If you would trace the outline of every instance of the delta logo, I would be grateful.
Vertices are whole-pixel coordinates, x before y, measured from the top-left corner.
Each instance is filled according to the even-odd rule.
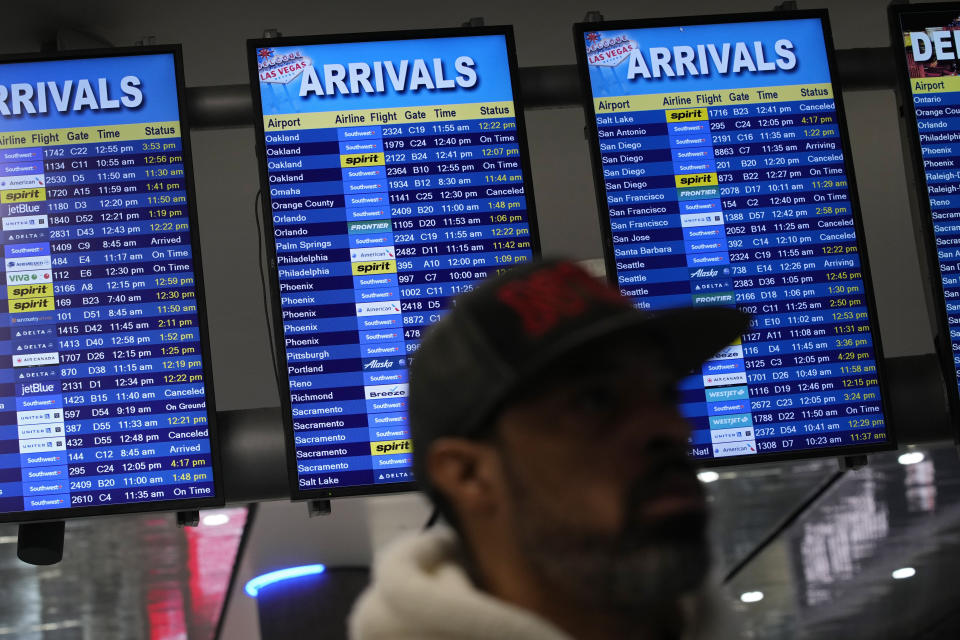
[[[307,67],[312,65],[312,61],[298,50],[278,55],[274,49],[269,47],[262,47],[257,49],[259,79],[262,83],[287,84],[297,78]]]
[[[636,41],[632,40],[625,34],[609,37],[605,37],[602,33],[594,31],[585,34],[587,56],[589,65],[594,66],[613,67],[617,66],[627,59],[633,51],[637,50],[638,46]]]

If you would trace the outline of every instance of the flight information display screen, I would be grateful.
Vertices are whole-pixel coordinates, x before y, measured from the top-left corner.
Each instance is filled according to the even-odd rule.
[[[223,500],[218,496],[207,351],[188,150],[179,104],[181,77],[178,48],[139,49],[66,58],[0,61],[0,246],[4,284],[0,306],[0,520],[46,519],[99,513],[216,505]]]
[[[331,496],[409,489],[413,480],[407,406],[407,365],[425,329],[449,307],[450,300],[489,275],[531,259],[538,251],[523,120],[515,96],[515,56],[511,29],[496,28],[253,41],[248,44],[252,80],[263,118],[259,124],[264,200],[273,261],[274,310],[282,352],[281,392],[287,428],[291,481],[294,497]]]
[[[931,273],[940,275],[932,285],[935,292],[940,338],[945,341],[942,352],[954,412],[960,411],[957,383],[960,370],[960,172],[960,17],[960,2],[948,5],[905,7],[891,6],[891,24],[901,77],[903,108],[912,155],[912,162],[920,191],[921,226],[931,262]]]
[[[713,358],[681,384],[681,407],[693,426],[690,453],[693,458],[730,462],[784,456],[831,454],[892,447],[892,438],[885,423],[878,365],[880,350],[840,102],[831,78],[831,46],[824,12],[800,12],[783,19],[768,15],[577,25],[575,33],[584,82],[608,273],[639,308],[654,311],[685,306],[719,305],[739,308],[753,315],[751,331]]]

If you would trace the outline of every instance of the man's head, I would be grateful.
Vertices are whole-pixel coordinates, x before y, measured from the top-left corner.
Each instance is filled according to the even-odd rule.
[[[698,587],[708,567],[705,499],[686,454],[690,428],[677,410],[678,381],[695,367],[738,337],[747,327],[747,316],[727,309],[682,310],[654,317],[636,310],[625,297],[569,262],[550,262],[519,267],[486,282],[466,296],[426,336],[411,368],[411,421],[417,477],[461,532],[473,557],[516,555],[535,581],[581,603],[624,611],[646,610]]]

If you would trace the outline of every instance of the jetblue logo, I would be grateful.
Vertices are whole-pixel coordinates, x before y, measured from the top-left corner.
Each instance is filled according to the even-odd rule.
[[[34,383],[22,385],[22,394],[27,395],[53,393],[55,386],[53,383],[36,382]]]

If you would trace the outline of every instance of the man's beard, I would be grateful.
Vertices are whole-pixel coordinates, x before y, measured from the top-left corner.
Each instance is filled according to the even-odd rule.
[[[629,494],[625,508],[624,526],[617,532],[610,534],[592,532],[589,522],[580,527],[571,527],[567,518],[562,522],[535,503],[521,487],[514,486],[519,540],[524,553],[544,582],[563,590],[575,600],[591,606],[629,616],[647,616],[653,613],[673,612],[680,598],[698,589],[709,572],[710,554],[706,533],[707,517],[705,511],[693,511],[649,521],[644,520],[642,514],[650,493],[645,488],[652,474],[647,474]],[[510,484],[518,485],[514,475]],[[577,504],[570,504],[569,509],[577,509]]]

